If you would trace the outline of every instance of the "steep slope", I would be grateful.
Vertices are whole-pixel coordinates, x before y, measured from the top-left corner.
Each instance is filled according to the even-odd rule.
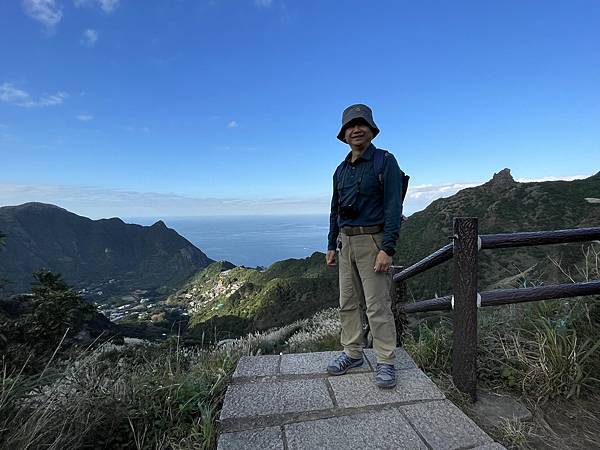
[[[8,293],[24,292],[29,288],[32,272],[44,268],[63,274],[66,281],[77,288],[84,288],[93,285],[105,285],[105,290],[112,290],[114,294],[125,293],[135,289],[157,289],[167,290],[175,286],[179,286],[190,276],[213,261],[192,244],[160,221],[149,227],[126,223],[117,218],[94,220],[74,214],[57,206],[39,203],[28,203],[18,206],[0,207],[0,230],[7,235],[0,261],[0,275],[11,282],[6,286]]]
[[[436,200],[425,209],[410,216],[403,225],[397,247],[396,263],[408,266],[448,243],[452,234],[453,218],[461,216],[479,217],[479,234],[560,229],[581,227],[600,226],[600,205],[588,202],[586,198],[600,197],[600,173],[586,179],[571,181],[558,181],[519,183],[512,178],[509,169],[504,169],[483,185],[462,190],[453,196]],[[548,260],[547,255],[561,258],[566,267],[581,257],[581,247],[576,245],[566,245],[485,251],[480,254],[480,288],[488,287],[516,273],[533,268],[528,274],[530,278],[548,281],[560,279],[559,270]],[[408,283],[411,291],[416,299],[450,292],[451,264],[447,263],[416,277]]]
[[[324,308],[338,305],[337,271],[327,267],[325,263],[324,254],[317,252],[305,259],[292,259],[276,262],[264,271],[233,266],[229,263],[218,262],[204,269],[179,291],[168,299],[169,304],[183,306],[191,314],[190,333],[200,336],[205,333],[207,339],[237,336],[252,330],[262,330],[282,325],[307,317]],[[216,329],[218,336],[213,336]]]

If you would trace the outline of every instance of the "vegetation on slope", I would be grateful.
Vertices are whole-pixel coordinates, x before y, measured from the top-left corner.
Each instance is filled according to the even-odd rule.
[[[407,266],[421,259],[450,242],[448,237],[452,235],[453,218],[461,216],[478,217],[480,234],[534,231],[596,226],[600,223],[600,207],[587,202],[585,198],[597,196],[600,191],[600,173],[583,180],[524,183],[515,182],[511,176],[509,170],[505,169],[494,176],[492,180],[480,186],[462,190],[450,197],[436,200],[425,209],[412,215],[403,223],[394,264]],[[479,289],[490,287],[508,277],[529,270],[530,279],[549,281],[556,280],[561,276],[558,268],[548,260],[547,254],[556,259],[560,256],[564,264],[571,265],[580,257],[579,246],[565,245],[487,251],[480,253]],[[451,263],[446,263],[409,280],[409,291],[415,299],[430,298],[436,295],[447,295],[451,290]]]
[[[253,330],[263,330],[287,324],[303,318],[307,318],[321,309],[336,305],[338,301],[337,271],[327,267],[322,253],[316,252],[306,259],[291,259],[275,263],[263,271],[241,267],[234,267],[222,262],[214,263],[199,273],[183,288],[168,299],[168,303],[182,305],[190,312],[191,317],[188,334],[204,341],[213,341],[242,335]]]
[[[128,224],[117,218],[94,220],[74,214],[57,206],[40,203],[27,203],[22,205],[0,207],[0,229],[7,234],[4,258],[0,259],[0,273],[11,281],[6,287],[8,294],[17,294],[27,290],[30,280],[30,274],[43,268],[65,275],[66,282],[78,289],[98,287],[95,300],[102,302],[113,296],[124,295],[136,289],[158,290],[170,293],[197,271],[213,261],[183,237],[160,221],[151,226]]]
[[[32,286],[31,293],[0,300],[0,349],[4,366],[10,372],[23,368],[26,373],[34,373],[38,371],[54,358],[68,357],[70,349],[76,346],[88,346],[100,337],[105,341],[117,336],[116,326],[96,311],[96,307],[87,303],[62,280],[61,276],[47,271],[41,271],[34,274],[35,281]]]

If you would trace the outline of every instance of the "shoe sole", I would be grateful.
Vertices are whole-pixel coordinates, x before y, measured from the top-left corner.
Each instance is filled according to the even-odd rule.
[[[391,389],[397,386],[395,382],[393,385],[382,385],[375,383],[376,384],[378,388],[383,389]]]
[[[360,361],[360,364],[356,363],[354,363],[347,368],[342,372],[337,372],[333,373],[328,370],[330,369],[327,369],[327,374],[335,376],[342,375],[346,374],[349,369],[359,367],[363,365],[364,364],[364,360],[362,358]]]

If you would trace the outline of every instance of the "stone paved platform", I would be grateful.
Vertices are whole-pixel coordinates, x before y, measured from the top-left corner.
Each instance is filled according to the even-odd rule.
[[[221,433],[218,443],[218,450],[242,449],[278,450],[307,449],[463,449],[496,450],[505,448],[495,442],[445,397],[430,379],[419,369],[404,350],[396,349],[396,362],[398,384],[394,390],[380,390],[373,383],[375,356],[372,350],[365,350],[365,363],[360,367],[352,369],[344,376],[329,376],[324,368],[339,352],[327,352],[246,357],[241,358],[226,393],[220,419]]]

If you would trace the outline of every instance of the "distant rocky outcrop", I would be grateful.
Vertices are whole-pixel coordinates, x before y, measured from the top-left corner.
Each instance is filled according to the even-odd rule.
[[[167,294],[172,288],[180,286],[187,278],[212,262],[204,253],[161,221],[149,226],[127,224],[118,218],[95,220],[80,216],[54,205],[39,203],[27,203],[22,205],[0,207],[0,231],[6,234],[4,250],[0,253],[0,277],[8,280],[5,289],[8,294],[28,291],[32,278],[31,273],[42,268],[63,274],[65,280],[77,289],[105,285],[112,295],[122,295],[134,289],[157,289]],[[102,301],[102,297],[98,295],[97,300]]]
[[[513,187],[516,185],[516,182],[512,176],[509,169],[505,168],[499,172],[494,174],[491,180],[482,185],[482,187],[496,193],[500,193]]]

